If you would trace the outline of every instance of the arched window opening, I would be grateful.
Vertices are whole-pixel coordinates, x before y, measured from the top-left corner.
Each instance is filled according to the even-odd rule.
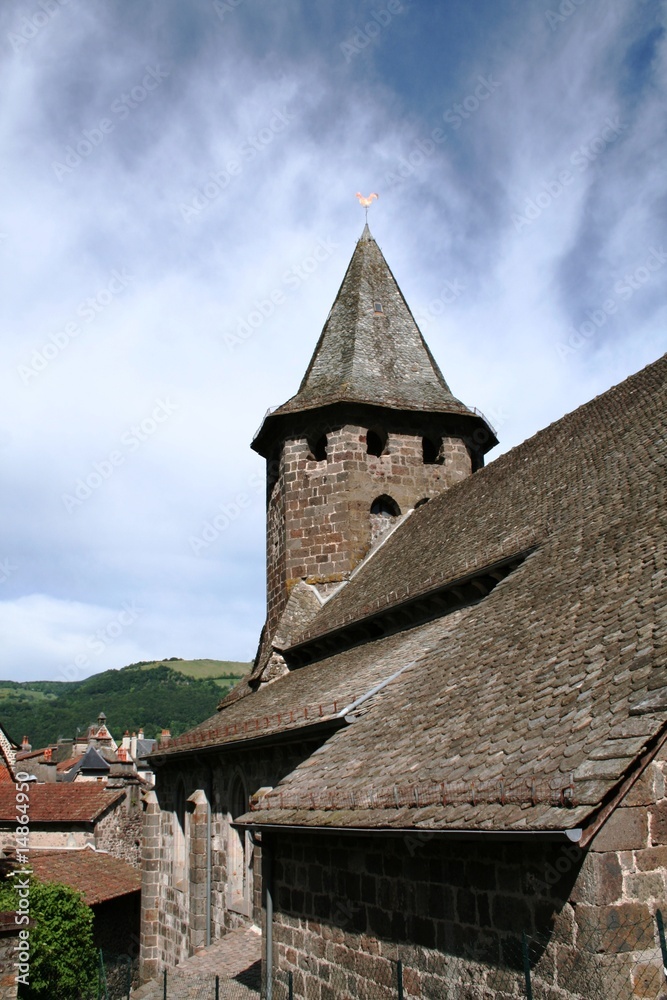
[[[367,454],[374,456],[379,457],[383,454],[387,443],[387,434],[382,428],[373,428],[368,430],[366,436]]]
[[[443,460],[441,452],[442,444],[441,439],[435,439],[424,435],[422,442],[422,451],[424,464],[442,464]]]
[[[228,887],[228,904],[232,908],[249,916],[250,910],[250,840],[249,834],[243,829],[232,825],[237,818],[247,812],[249,807],[247,790],[242,777],[238,776],[232,785],[230,797],[230,816],[227,859]]]
[[[401,511],[399,505],[390,496],[382,495],[375,499],[372,503],[370,513],[373,515],[379,515],[383,517],[390,518],[400,516]]]
[[[313,439],[308,438],[308,443],[310,451],[309,458],[314,461],[321,462],[327,459],[327,434],[323,434],[318,437]]]

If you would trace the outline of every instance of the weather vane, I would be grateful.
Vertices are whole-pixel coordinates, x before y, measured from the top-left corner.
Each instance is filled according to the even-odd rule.
[[[359,201],[360,205],[365,208],[365,218],[367,223],[368,213],[368,208],[374,200],[378,199],[379,195],[376,193],[372,193],[367,197],[362,196],[361,193],[357,192],[356,195]]]

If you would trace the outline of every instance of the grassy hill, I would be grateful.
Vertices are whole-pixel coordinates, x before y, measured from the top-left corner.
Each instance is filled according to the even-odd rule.
[[[210,660],[212,659],[184,660],[174,658],[170,659],[141,664],[141,669],[150,670],[160,666],[166,666],[187,676],[199,679],[212,679],[221,686],[227,688],[233,684],[242,676],[249,671],[251,664],[246,662]]]
[[[105,712],[111,733],[118,740],[126,729],[137,731],[142,727],[147,737],[155,737],[163,727],[178,735],[214,714],[219,700],[250,668],[250,663],[208,660],[183,660],[173,659],[133,664],[118,670],[109,670],[81,681],[69,682],[46,681],[26,682],[0,681],[0,723],[17,742],[26,734],[34,748],[44,746],[61,738],[72,738],[97,719],[100,712]]]

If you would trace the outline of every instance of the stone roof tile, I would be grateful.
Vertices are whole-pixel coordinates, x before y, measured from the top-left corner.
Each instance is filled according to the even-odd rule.
[[[487,450],[498,442],[485,419],[454,397],[429,349],[382,253],[366,226],[359,240],[298,392],[284,404],[268,414],[253,443],[255,449],[265,454],[265,440],[268,428],[285,415],[341,403],[353,403],[402,410],[422,411],[460,415],[482,421],[488,432]]]
[[[645,747],[653,746],[667,725],[664,694],[667,689],[667,598],[659,571],[667,562],[665,475],[667,359],[663,358],[430,502],[407,519],[369,563],[315,617],[321,636],[379,606],[406,584],[411,593],[427,591],[473,567],[487,566],[531,542],[534,550],[482,600],[430,622],[314,660],[225,709],[194,731],[175,753],[202,745],[235,745],[248,735],[296,730],[316,718],[332,719],[340,707],[383,681],[390,681],[348,716],[355,721],[329,735],[322,747],[258,802],[255,822],[320,825],[418,826],[420,810],[427,809],[429,825],[482,830],[561,830],[581,825],[619,785]]]

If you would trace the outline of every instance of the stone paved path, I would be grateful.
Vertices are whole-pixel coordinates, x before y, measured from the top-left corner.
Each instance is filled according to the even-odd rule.
[[[220,1000],[257,1000],[260,990],[261,934],[257,928],[243,928],[232,932],[186,960],[174,969],[169,969],[167,976],[167,1000],[215,1000],[215,975],[220,976]],[[133,1000],[163,1000],[163,980],[161,978],[145,984],[132,993]]]

